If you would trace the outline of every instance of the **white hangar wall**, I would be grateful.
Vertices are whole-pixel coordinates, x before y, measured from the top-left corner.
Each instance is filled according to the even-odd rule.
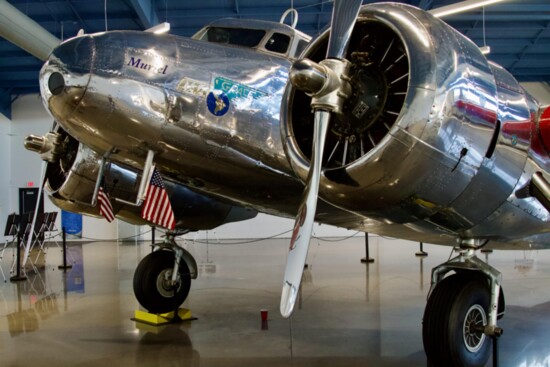
[[[524,88],[543,105],[550,105],[550,84],[546,83],[528,82],[526,83],[521,83]]]
[[[10,160],[11,156],[10,147],[10,133],[11,121],[1,114],[0,115],[0,230],[1,228],[0,238],[3,239],[5,221],[10,211],[11,207],[9,191],[11,174],[10,173]]]
[[[0,238],[3,238],[3,230],[6,218],[9,213],[18,211],[18,188],[25,187],[30,180],[37,186],[40,180],[41,162],[37,154],[27,151],[23,146],[23,139],[29,134],[44,134],[52,127],[52,119],[44,108],[38,95],[27,95],[19,98],[12,104],[12,121],[0,114],[0,226],[2,230]],[[256,218],[243,222],[226,224],[214,230],[188,234],[189,238],[203,238],[207,236],[212,239],[249,238],[263,238],[285,232],[284,237],[289,237],[289,231],[293,226],[293,219],[279,218],[263,214],[259,214]],[[123,238],[137,235],[142,239],[150,239],[149,227],[138,227],[125,223],[116,221],[111,224],[102,219],[83,217],[83,238],[106,239]],[[543,104],[550,104],[550,86],[545,83],[524,83],[524,88]],[[316,225],[314,229],[314,235],[321,237],[344,236],[354,235],[354,232],[326,225],[321,226]],[[46,198],[45,203],[45,211],[59,210]],[[60,222],[56,225],[61,228]]]

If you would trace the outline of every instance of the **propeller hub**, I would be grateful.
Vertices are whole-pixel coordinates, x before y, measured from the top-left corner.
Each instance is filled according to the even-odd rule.
[[[308,59],[303,59],[295,62],[292,67],[290,73],[290,80],[294,87],[305,92],[312,97],[311,105],[314,110],[322,110],[332,112],[338,114],[342,114],[345,101],[351,96],[352,90],[349,75],[352,63],[344,59],[326,59],[316,63]]]
[[[29,135],[25,138],[24,143],[25,148],[29,150],[40,154],[42,160],[52,163],[56,162],[59,154],[63,151],[63,147],[62,136],[56,132],[50,132],[43,136]]]
[[[316,109],[325,110],[338,114],[342,114],[345,101],[351,97],[352,91],[350,83],[349,73],[351,68],[351,63],[345,59],[323,59],[320,63],[327,71],[327,79],[322,89],[317,94],[312,96],[311,105],[315,111]]]
[[[328,79],[328,71],[323,66],[308,59],[300,59],[291,66],[289,78],[293,86],[311,96],[320,92]]]

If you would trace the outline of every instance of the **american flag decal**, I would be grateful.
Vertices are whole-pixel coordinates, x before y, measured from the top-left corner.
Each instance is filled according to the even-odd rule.
[[[166,228],[173,230],[175,227],[175,220],[174,215],[162,178],[155,167],[153,165],[153,170],[146,192],[146,197],[142,207],[141,215],[145,219]]]

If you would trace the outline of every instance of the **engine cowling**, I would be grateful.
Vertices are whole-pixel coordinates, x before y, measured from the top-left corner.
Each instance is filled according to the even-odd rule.
[[[99,217],[99,205],[91,206],[92,199],[100,166],[100,157],[93,150],[82,144],[59,128],[58,131],[50,133],[44,137],[28,136],[25,144],[28,149],[41,153],[43,159],[48,161],[46,176],[45,191],[55,205],[65,210]],[[214,228],[226,223],[250,219],[257,215],[256,211],[231,205],[193,191],[186,187],[169,180],[163,180],[170,199],[176,221],[176,230],[183,231],[206,230]],[[142,225],[153,225],[141,217],[141,208],[113,200],[116,198],[133,202],[136,198],[141,178],[141,173],[132,168],[109,162],[104,171],[104,185],[111,198],[114,214],[118,218],[131,223]]]
[[[530,136],[514,140],[500,131],[505,119],[512,131],[516,123],[528,121],[535,105],[532,100],[509,74],[497,66],[489,63],[475,44],[443,22],[416,8],[407,5],[383,3],[363,6],[356,22],[346,58],[354,64],[349,75],[352,93],[341,114],[333,115],[325,150],[319,197],[344,209],[370,217],[397,223],[409,223],[427,220],[446,230],[471,227],[486,217],[510,195],[520,176],[525,162]],[[286,102],[282,113],[285,148],[294,171],[305,181],[309,166],[313,133],[313,116],[310,111],[310,97],[289,84],[285,93]],[[499,189],[486,208],[474,210],[468,207],[468,198],[492,181]],[[330,29],[311,43],[301,56],[317,62],[325,57]],[[503,101],[512,96],[514,100],[514,115],[505,117]],[[511,162],[506,162],[507,146],[520,153],[513,157]],[[501,178],[490,173],[501,168],[506,172]],[[485,174],[483,186],[475,180]]]

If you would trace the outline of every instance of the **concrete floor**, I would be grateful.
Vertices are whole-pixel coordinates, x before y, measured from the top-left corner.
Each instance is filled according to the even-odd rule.
[[[132,276],[138,261],[151,250],[147,244],[101,242],[70,246],[70,253],[77,263],[66,275],[56,267],[61,263],[60,251],[53,247],[47,255],[47,268],[23,282],[0,284],[0,366],[337,366],[426,366],[421,337],[421,320],[429,285],[431,268],[449,257],[450,248],[425,245],[429,255],[426,259],[416,259],[417,243],[371,237],[371,255],[377,261],[368,267],[358,260],[365,255],[363,236],[336,242],[314,240],[311,246],[300,303],[291,320],[285,320],[277,313],[288,240],[270,240],[256,243],[232,245],[208,245],[189,242],[184,245],[197,259],[201,274],[193,285],[186,305],[199,320],[155,328],[142,326],[130,320],[138,306],[132,292]],[[515,252],[496,252],[488,256],[489,262],[503,272],[508,311],[500,324],[506,331],[500,342],[501,366],[528,367],[550,367],[550,251]],[[269,322],[262,328],[260,309],[269,309]],[[8,270],[12,251],[8,250],[1,265]]]

